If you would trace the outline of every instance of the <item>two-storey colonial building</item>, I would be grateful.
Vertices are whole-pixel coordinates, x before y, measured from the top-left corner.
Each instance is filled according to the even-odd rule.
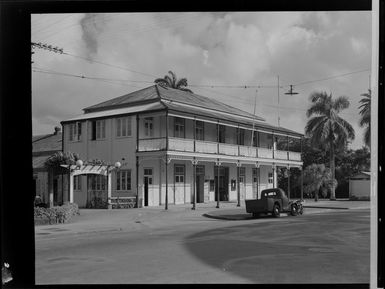
[[[300,151],[292,151],[290,144],[301,139],[302,134],[291,130],[269,124],[262,118],[206,97],[157,85],[148,87],[83,109],[85,114],[62,122],[64,136],[63,150],[78,153],[83,160],[100,159],[112,164],[119,161],[123,164],[118,170],[114,170],[110,178],[100,175],[78,175],[72,182],[74,187],[71,191],[73,201],[83,208],[90,200],[91,192],[99,191],[107,199],[106,189],[109,185],[112,192],[110,197],[137,197],[140,206],[157,206],[161,205],[191,203],[195,199],[197,203],[215,201],[228,201],[258,198],[263,189],[277,186],[277,167],[302,167]]]

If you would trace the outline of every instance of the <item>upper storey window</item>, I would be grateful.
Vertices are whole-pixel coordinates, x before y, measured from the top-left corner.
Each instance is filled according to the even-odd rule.
[[[119,137],[125,137],[130,136],[132,135],[131,124],[131,117],[124,117],[120,118],[117,118],[116,121],[116,136]]]
[[[149,136],[152,137],[153,135],[153,117],[148,117],[144,118],[144,124],[145,136]]]
[[[185,119],[181,118],[175,118],[174,129],[174,136],[177,137],[181,138],[185,138]]]
[[[105,120],[95,120],[97,121],[92,121],[92,133],[91,140],[96,140],[105,139]]]
[[[80,141],[81,139],[81,124],[80,122],[76,122],[76,123],[69,124],[69,141]]]
[[[204,122],[202,121],[196,121],[196,140],[204,140]]]
[[[218,130],[219,128],[218,136],[219,138],[218,142],[221,143],[225,143],[226,135],[225,137],[226,131],[226,127],[223,125],[219,125]]]

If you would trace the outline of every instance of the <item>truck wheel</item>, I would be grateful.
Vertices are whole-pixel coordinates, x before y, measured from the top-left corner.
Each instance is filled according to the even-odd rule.
[[[304,205],[301,205],[298,211],[298,212],[301,216],[303,213],[303,209],[304,211],[303,206]]]
[[[259,213],[252,213],[252,217],[254,218],[258,218],[259,217]]]
[[[296,204],[292,204],[291,208],[291,212],[290,212],[292,216],[296,216],[298,213],[298,206]]]
[[[274,204],[272,213],[274,217],[280,217],[280,206],[278,204]]]

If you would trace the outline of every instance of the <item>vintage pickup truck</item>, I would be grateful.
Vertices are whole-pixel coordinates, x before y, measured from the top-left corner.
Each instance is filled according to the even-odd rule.
[[[261,191],[261,199],[249,199],[245,200],[247,213],[252,213],[253,217],[256,217],[260,214],[265,213],[263,214],[271,213],[275,217],[279,217],[281,212],[285,212],[289,213],[294,216],[303,213],[303,208],[302,204],[300,200],[290,201],[283,190],[279,188],[273,188]]]

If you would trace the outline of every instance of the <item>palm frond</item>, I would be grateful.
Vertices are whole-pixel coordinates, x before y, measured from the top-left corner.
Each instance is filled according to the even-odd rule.
[[[171,81],[171,86],[172,88],[176,88],[176,84],[177,80],[176,74],[170,70],[170,71],[167,72],[172,76],[170,77]]]
[[[339,96],[336,100],[333,101],[332,106],[332,107],[337,113],[344,109],[348,108],[350,104],[350,103],[347,97],[343,96]]]
[[[361,127],[368,126],[370,126],[370,121],[371,117],[370,114],[363,114],[361,118],[359,124]]]
[[[182,78],[178,80],[176,84],[177,89],[178,88],[181,87],[185,87],[189,84],[187,84],[187,80],[186,78]]]
[[[310,135],[317,126],[322,125],[323,125],[323,122],[327,120],[325,116],[315,116],[317,117],[312,117],[307,123],[305,129],[305,133],[308,135]]]
[[[364,135],[364,139],[365,145],[369,147],[370,149],[371,141],[371,133],[370,126],[368,126],[365,130]]]

